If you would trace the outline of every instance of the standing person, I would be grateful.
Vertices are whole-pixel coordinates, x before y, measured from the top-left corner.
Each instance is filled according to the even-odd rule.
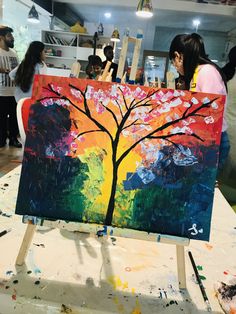
[[[203,40],[201,36],[195,33],[191,34],[182,34],[178,35],[172,40],[169,51],[169,57],[176,69],[184,78],[186,89],[193,91],[217,94],[227,95],[227,89],[225,77],[220,68],[208,58],[206,54]],[[230,147],[228,136],[226,131],[227,127],[226,119],[224,114],[223,120],[222,131],[219,153],[219,161],[218,170],[222,169],[229,153]],[[226,111],[226,104],[225,109]]]
[[[9,73],[10,78],[14,81],[16,85],[15,94],[15,98],[17,102],[22,98],[31,97],[32,93],[33,79],[35,74],[46,74],[47,67],[45,63],[45,46],[42,42],[38,41],[34,41],[30,43],[30,44],[23,60],[18,66]]]
[[[12,34],[13,30],[9,27],[1,25],[0,28],[0,147],[4,147],[6,144],[7,137],[9,137],[9,146],[13,146],[18,148],[22,148],[22,144],[18,141],[17,137],[18,133],[18,129],[16,113],[16,102],[14,97],[15,85],[11,80],[8,73],[18,65],[18,60],[16,52],[12,49],[14,46],[14,38]]]
[[[107,62],[110,61],[111,63],[111,65],[109,71],[112,69],[113,69],[112,76],[112,81],[115,82],[116,82],[116,78],[117,74],[118,66],[116,63],[112,62],[112,61],[114,57],[113,47],[109,45],[105,47],[103,51],[106,58],[106,59],[103,63],[103,64],[102,68],[105,69]]]
[[[224,178],[228,177],[228,181],[236,190],[236,131],[235,133],[236,127],[236,45],[229,51],[228,58],[228,63],[221,69],[225,75],[227,81],[228,93],[228,98],[227,100],[228,104],[226,110],[226,118],[228,126],[227,130],[229,137],[231,146],[230,150],[229,157],[227,164],[227,170],[224,174]],[[236,200],[236,193],[234,193],[234,204]]]

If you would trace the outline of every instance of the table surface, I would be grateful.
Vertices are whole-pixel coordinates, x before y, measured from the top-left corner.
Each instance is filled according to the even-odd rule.
[[[193,275],[193,269],[187,254],[187,250],[191,250],[203,281],[212,309],[212,313],[223,313],[213,287],[220,281],[229,282],[236,277],[236,216],[232,209],[226,201],[220,191],[216,189],[215,193],[210,242],[190,240],[190,246],[186,248],[186,263],[187,291],[180,291],[178,287],[176,261],[176,249],[174,245],[122,238],[98,238],[92,235],[55,228],[38,227],[24,265],[20,267],[15,267],[15,261],[27,226],[22,223],[22,217],[14,214],[15,205],[20,174],[20,165],[0,179],[0,231],[10,228],[13,230],[0,238],[0,314],[75,313],[102,313],[140,314],[161,313],[203,313],[207,312],[200,290]]]

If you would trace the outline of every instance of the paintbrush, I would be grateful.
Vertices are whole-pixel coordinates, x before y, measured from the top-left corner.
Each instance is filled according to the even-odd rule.
[[[202,281],[201,279],[198,271],[194,260],[191,252],[189,250],[188,253],[194,272],[202,295],[207,308],[207,311],[210,312],[212,311],[209,301],[208,297],[207,297],[204,285],[203,286]]]
[[[0,237],[4,236],[6,234],[12,230],[13,229],[8,229],[6,230],[5,230],[1,232],[0,233]]]

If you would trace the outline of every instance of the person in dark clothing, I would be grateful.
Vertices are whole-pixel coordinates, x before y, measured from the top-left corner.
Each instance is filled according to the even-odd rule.
[[[113,47],[109,45],[110,46],[106,46],[103,51],[106,58],[106,59],[103,63],[103,68],[104,70],[108,61],[112,62],[109,70],[109,72],[112,68],[113,69],[112,76],[112,81],[115,82],[116,82],[116,78],[117,74],[118,66],[117,64],[113,62],[112,61],[114,57]]]
[[[20,148],[22,147],[22,144],[18,141],[17,137],[19,132],[17,121],[16,110],[16,102],[14,96],[15,85],[11,80],[9,76],[9,72],[15,68],[18,64],[18,60],[16,52],[12,49],[14,46],[14,38],[12,34],[13,30],[9,27],[0,25],[0,147],[4,147],[6,144],[7,136],[9,139],[9,146]]]
[[[222,69],[223,72],[226,78],[226,80],[227,82],[231,80],[234,76],[236,72],[236,46],[234,46],[230,51],[228,55],[228,59],[229,61]]]

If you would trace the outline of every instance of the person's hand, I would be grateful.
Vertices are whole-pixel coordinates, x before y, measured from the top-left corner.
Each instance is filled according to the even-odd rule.
[[[9,73],[10,71],[10,69],[4,68],[0,68],[0,73]]]

